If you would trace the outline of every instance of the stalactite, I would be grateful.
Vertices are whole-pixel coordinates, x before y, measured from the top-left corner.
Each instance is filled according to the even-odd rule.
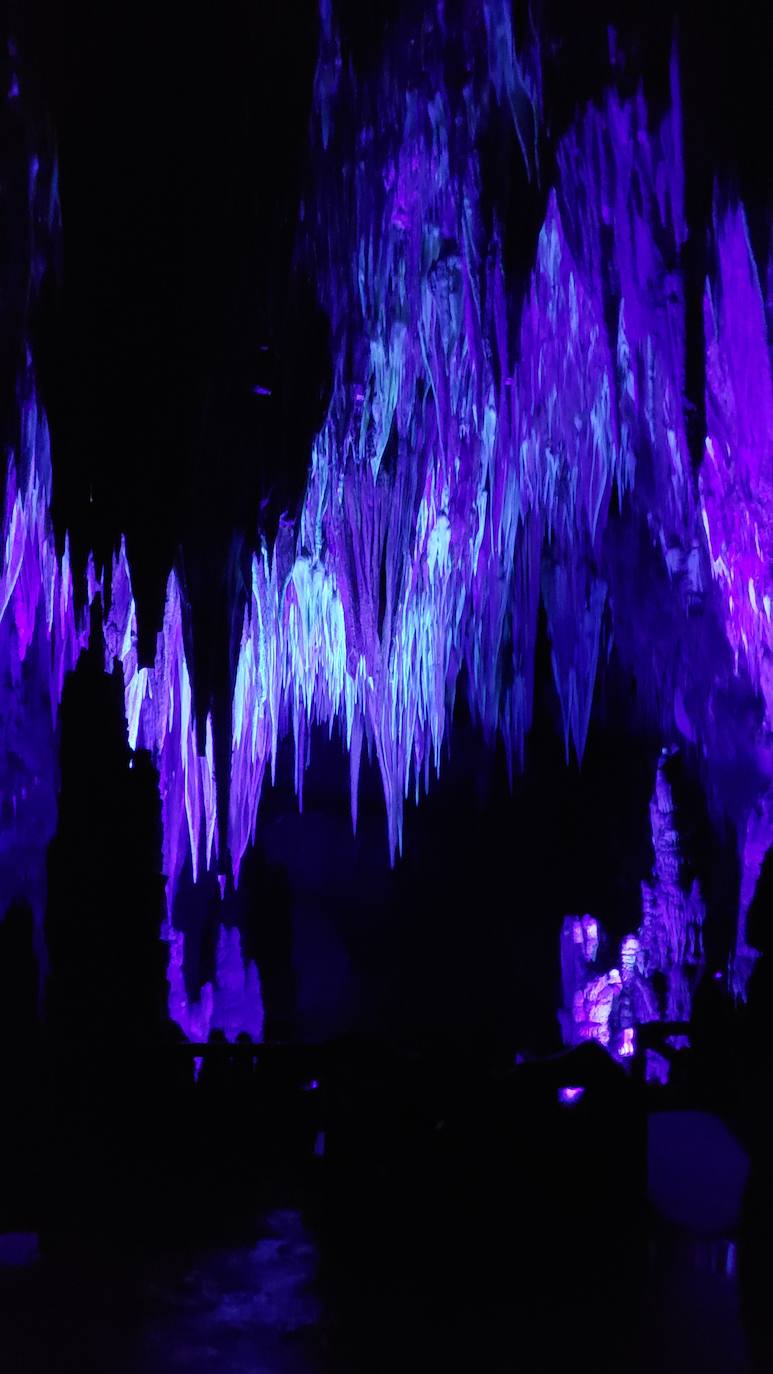
[[[364,740],[381,770],[391,857],[401,848],[404,798],[439,770],[463,666],[472,713],[488,740],[501,730],[511,768],[520,766],[531,720],[538,607],[544,606],[568,754],[584,755],[598,675],[613,644],[652,694],[665,742],[687,734],[711,763],[723,747],[713,693],[735,674],[771,708],[770,463],[773,452],[773,388],[762,298],[740,204],[715,212],[716,268],[706,286],[707,455],[696,482],[687,449],[684,392],[685,304],[679,256],[686,240],[677,54],[671,60],[671,103],[657,123],[642,91],[582,109],[558,146],[529,282],[509,281],[498,214],[485,212],[479,136],[493,118],[510,125],[525,185],[538,184],[542,112],[539,43],[517,53],[506,3],[478,0],[479,25],[451,33],[439,8],[428,7],[419,60],[388,48],[379,71],[366,81],[342,61],[331,5],[324,0],[312,132],[315,174],[305,206],[302,236],[334,339],[334,384],[327,417],[314,441],[301,517],[256,548],[234,679],[228,833],[233,882],[255,831],[266,770],[274,777],[279,740],[293,732],[299,797],[315,725],[338,726],[351,756],[351,820],[356,824],[359,763]],[[172,570],[154,666],[138,667],[136,611],[124,544],[115,553],[104,625],[106,668],[118,657],[123,668],[130,745],[151,750],[160,772],[174,1013],[182,1019],[181,935],[172,928],[175,894],[186,851],[196,875],[219,862],[215,739],[208,717],[203,756],[197,750],[192,680],[183,642],[181,585]],[[7,475],[0,582],[0,630],[4,654],[22,664],[36,642],[53,714],[88,630],[76,611],[67,543],[58,557],[48,514],[51,492],[48,433],[30,358],[21,383],[20,438]],[[623,515],[644,532],[671,597],[669,643],[656,647],[633,623],[660,593],[622,557],[612,535]],[[452,46],[464,56],[465,84],[449,82],[443,57]],[[91,560],[88,571],[88,602],[106,582]],[[242,989],[248,1002],[256,981],[249,973]],[[657,869],[654,893],[672,881]],[[42,194],[35,164],[30,195]]]

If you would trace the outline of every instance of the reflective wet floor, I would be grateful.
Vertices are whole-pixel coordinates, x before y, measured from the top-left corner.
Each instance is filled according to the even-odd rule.
[[[466,1370],[489,1374],[553,1368],[546,1355],[558,1321],[565,1326],[560,1338],[574,1370],[618,1368],[715,1374],[746,1374],[735,1276],[716,1264],[693,1263],[685,1248],[673,1257],[650,1304],[641,1343],[635,1333],[633,1293],[629,1342],[609,1336],[594,1315],[593,1276],[587,1264],[577,1279],[577,1302],[561,1310],[519,1312],[517,1301],[437,1303],[431,1280],[407,1290],[397,1275],[369,1281],[366,1271],[332,1287],[315,1237],[300,1208],[285,1206],[264,1214],[250,1243],[187,1251],[169,1250],[142,1258],[70,1251],[36,1256],[29,1237],[0,1245],[0,1368],[4,1374],[282,1374],[379,1374],[383,1370]]]
[[[5,1374],[141,1374],[203,1373],[238,1374],[316,1374],[325,1367],[325,1336],[322,1306],[316,1287],[317,1250],[297,1210],[283,1209],[266,1214],[253,1244],[185,1253],[172,1251],[133,1260],[127,1257],[60,1253],[0,1269],[0,1366]]]

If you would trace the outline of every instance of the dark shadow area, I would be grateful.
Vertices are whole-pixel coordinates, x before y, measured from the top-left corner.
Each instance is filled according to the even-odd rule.
[[[0,1199],[0,1233],[34,1229],[37,1206],[35,1199],[41,1162],[40,1115],[41,1071],[39,1005],[39,972],[33,914],[26,902],[12,904],[0,922],[0,1094],[2,1101],[3,1126],[0,1130],[0,1176],[6,1181]]]
[[[703,1131],[706,1179],[736,1158],[728,1121],[751,1153],[752,1169],[740,1250],[744,1308],[765,1369],[766,1313],[761,1262],[768,1251],[770,1175],[762,1053],[753,1054],[764,997],[769,861],[764,867],[750,918],[749,935],[761,949],[746,1020],[737,1017],[722,985],[707,972],[690,1027],[655,1024],[626,1068],[593,1043],[551,1057],[516,1056],[512,1036],[525,1007],[511,1019],[482,1015],[483,985],[504,1000],[509,971],[490,974],[503,952],[487,937],[488,976],[453,1017],[438,1014],[456,998],[430,993],[431,1017],[396,1010],[430,974],[427,951],[434,947],[437,983],[451,982],[450,880],[424,878],[409,859],[392,873],[392,902],[414,918],[433,893],[449,930],[432,920],[425,952],[399,929],[394,945],[412,967],[381,999],[365,1031],[301,1042],[297,1020],[311,977],[297,958],[298,894],[267,844],[252,856],[243,891],[255,910],[243,933],[247,950],[263,964],[267,1019],[275,1044],[257,1045],[213,1031],[206,1046],[181,1043],[166,1020],[158,780],[148,758],[127,748],[120,676],[105,675],[100,657],[85,653],[65,686],[59,828],[50,853],[46,930],[50,964],[42,1038],[37,1019],[37,974],[30,912],[16,907],[0,926],[0,947],[20,976],[4,984],[3,1078],[17,1107],[4,1134],[3,1229],[38,1233],[39,1258],[0,1269],[0,1347],[8,1374],[85,1370],[166,1374],[181,1358],[194,1372],[213,1359],[236,1374],[479,1367],[491,1372],[566,1364],[579,1371],[670,1367],[674,1349],[685,1349],[694,1369],[745,1370],[734,1279],[724,1270],[737,1239],[731,1198],[718,1221],[697,1193],[697,1220],[684,1210],[685,1187],[668,1174],[665,1205],[653,1189],[653,1121],[694,1153],[691,1132]],[[435,813],[438,874],[460,836],[462,775]],[[722,1326],[685,1334],[685,1314],[711,1299]],[[667,1086],[644,1082],[650,1046],[671,1061]],[[483,819],[472,841],[484,867],[504,842],[501,831],[488,840]],[[376,987],[356,947],[349,954],[363,988]],[[498,785],[489,778],[474,802],[483,818]],[[263,922],[270,905],[282,919],[270,941]],[[607,788],[613,749],[598,771],[598,796]],[[325,875],[312,839],[303,861]],[[736,1045],[747,1036],[740,1086]],[[561,905],[565,874],[548,888]],[[26,1035],[13,1042],[8,1016]],[[295,1044],[276,1043],[292,1027]],[[676,1220],[667,1211],[675,1187]]]
[[[747,914],[747,939],[760,953],[750,979],[738,1063],[742,1076],[743,1123],[751,1154],[751,1174],[744,1204],[741,1244],[741,1278],[745,1315],[750,1332],[755,1371],[773,1368],[773,1314],[770,1303],[769,1274],[770,1257],[773,1252],[773,1105],[771,1098],[769,1043],[769,1028],[773,998],[773,849],[765,855],[754,895]]]

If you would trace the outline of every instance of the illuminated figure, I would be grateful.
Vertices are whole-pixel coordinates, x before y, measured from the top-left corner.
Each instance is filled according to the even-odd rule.
[[[622,940],[620,956],[621,987],[612,1012],[609,1029],[612,1035],[614,1052],[620,1057],[631,1057],[636,1051],[635,1030],[639,1024],[658,1019],[658,1008],[655,996],[643,972],[644,966],[642,946],[638,937],[631,933]]]
[[[581,918],[577,916],[567,916],[562,925],[561,946],[563,1008],[559,1016],[564,1043],[575,1043],[578,1038],[574,1010],[576,996],[582,997],[585,987],[598,976],[600,940],[599,922],[593,916],[586,914]]]
[[[573,1012],[575,1041],[592,1039],[609,1048],[610,1040],[610,1028],[616,1003],[620,998],[622,990],[622,980],[620,972],[616,967],[592,981],[574,995]]]
[[[635,1029],[638,1025],[659,1018],[657,999],[645,974],[646,953],[638,936],[634,934],[627,935],[621,943],[619,965],[603,972],[598,969],[599,943],[599,924],[592,916],[567,918],[562,929],[562,969],[564,988],[564,1008],[559,1017],[565,1044],[576,1044],[592,1038],[622,1058],[631,1057],[636,1051]]]

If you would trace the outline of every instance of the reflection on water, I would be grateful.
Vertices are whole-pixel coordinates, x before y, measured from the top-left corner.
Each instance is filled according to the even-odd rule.
[[[61,1254],[41,1259],[36,1265],[0,1276],[0,1364],[5,1374],[118,1374],[170,1374],[179,1369],[191,1374],[206,1370],[222,1374],[315,1374],[323,1368],[322,1306],[315,1288],[317,1251],[298,1211],[283,1208],[263,1217],[258,1238],[251,1245],[191,1252],[165,1253],[131,1261],[128,1257]]]

